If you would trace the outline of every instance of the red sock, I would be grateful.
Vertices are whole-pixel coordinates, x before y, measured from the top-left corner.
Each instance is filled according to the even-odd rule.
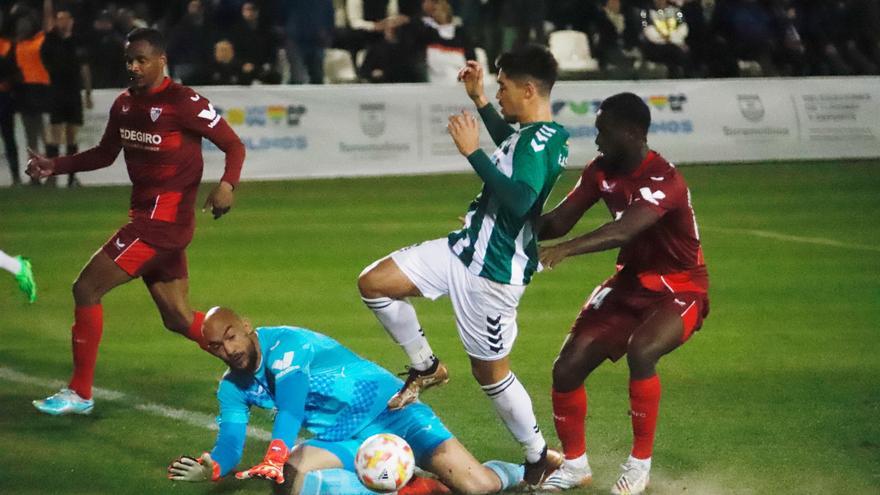
[[[552,399],[554,422],[558,437],[561,441],[564,455],[566,459],[575,459],[585,454],[585,421],[587,409],[587,396],[583,385],[573,391],[565,392],[552,391]]]
[[[418,476],[414,476],[408,483],[397,492],[398,495],[444,495],[452,493],[449,488],[437,479]]]
[[[94,379],[94,373],[98,350],[103,328],[103,312],[101,304],[87,306],[76,306],[75,311],[75,321],[72,327],[72,346],[74,367],[72,376],[68,387],[75,391],[81,398],[88,399],[92,398],[92,387]]]
[[[651,457],[653,446],[661,394],[661,386],[659,378],[656,374],[649,378],[630,381],[629,390],[631,409],[630,413],[633,431],[633,443],[632,456],[638,459],[647,459]]]
[[[194,314],[193,321],[191,324],[186,337],[195,342],[203,349],[206,349],[206,345],[202,331],[202,327],[205,317],[205,313],[196,311]]]

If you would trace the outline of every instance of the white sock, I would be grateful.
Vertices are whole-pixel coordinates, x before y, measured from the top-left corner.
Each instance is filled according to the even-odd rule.
[[[639,459],[634,457],[630,455],[627,462],[629,464],[635,464],[639,465],[645,470],[651,470],[651,458],[643,459]]]
[[[573,471],[580,471],[589,470],[588,458],[586,454],[585,454],[574,459],[565,459],[564,462],[565,467]]]
[[[523,386],[511,371],[505,378],[495,384],[485,385],[481,387],[486,394],[492,401],[495,408],[504,423],[515,438],[523,446],[527,462],[537,462],[546,444],[533,411],[531,399]]]
[[[22,267],[20,262],[18,258],[9,256],[9,255],[2,251],[0,251],[0,268],[1,268],[9,272],[14,276],[17,276],[20,272]]]
[[[389,334],[404,350],[410,359],[412,367],[422,371],[427,369],[434,363],[434,355],[418,320],[413,306],[406,300],[391,299],[387,297],[369,298],[362,297],[363,302],[373,311],[377,318]]]

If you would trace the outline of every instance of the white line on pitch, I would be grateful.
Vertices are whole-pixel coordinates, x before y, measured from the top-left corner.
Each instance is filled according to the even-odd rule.
[[[163,417],[173,419],[194,426],[216,431],[218,427],[213,416],[205,414],[146,401],[117,391],[94,387],[93,392],[95,398],[111,402],[119,402],[132,405],[134,409]],[[0,379],[12,382],[52,389],[59,389],[67,384],[59,380],[43,379],[24,374],[6,367],[0,366]],[[261,428],[248,426],[247,435],[253,438],[267,441],[271,439],[271,433]]]
[[[880,247],[860,244],[848,243],[826,238],[798,236],[757,229],[744,229],[704,226],[700,225],[701,230],[717,231],[724,233],[753,235],[753,236],[778,240],[811,244],[851,249],[876,252],[880,252]]]

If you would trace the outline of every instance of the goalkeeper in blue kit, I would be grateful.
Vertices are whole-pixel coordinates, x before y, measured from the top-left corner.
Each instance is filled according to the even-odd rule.
[[[168,478],[177,481],[215,481],[230,473],[241,460],[251,405],[276,411],[271,441],[262,462],[236,474],[237,479],[260,478],[272,480],[276,493],[295,494],[305,493],[366,494],[373,493],[360,483],[353,469],[356,452],[362,441],[376,433],[393,433],[405,439],[412,447],[417,466],[438,476],[438,480],[420,478],[420,483],[406,487],[398,493],[413,495],[447,493],[450,489],[459,493],[492,493],[520,484],[523,476],[523,466],[497,461],[480,464],[449,431],[427,405],[417,402],[399,410],[389,410],[385,403],[400,389],[402,382],[383,368],[358,356],[330,337],[303,328],[284,326],[254,328],[231,309],[215,307],[208,312],[202,328],[208,351],[230,366],[220,382],[217,394],[219,402],[219,432],[213,449],[197,458],[186,456],[178,458],[168,468]],[[298,444],[296,440],[302,427],[313,435],[310,439]]]

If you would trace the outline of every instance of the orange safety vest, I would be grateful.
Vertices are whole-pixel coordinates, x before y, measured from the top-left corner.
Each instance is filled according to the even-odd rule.
[[[22,74],[22,79],[25,84],[38,84],[49,85],[49,75],[41,59],[41,47],[45,40],[45,33],[41,31],[34,36],[28,39],[23,40],[17,43],[15,48],[16,60]]]

